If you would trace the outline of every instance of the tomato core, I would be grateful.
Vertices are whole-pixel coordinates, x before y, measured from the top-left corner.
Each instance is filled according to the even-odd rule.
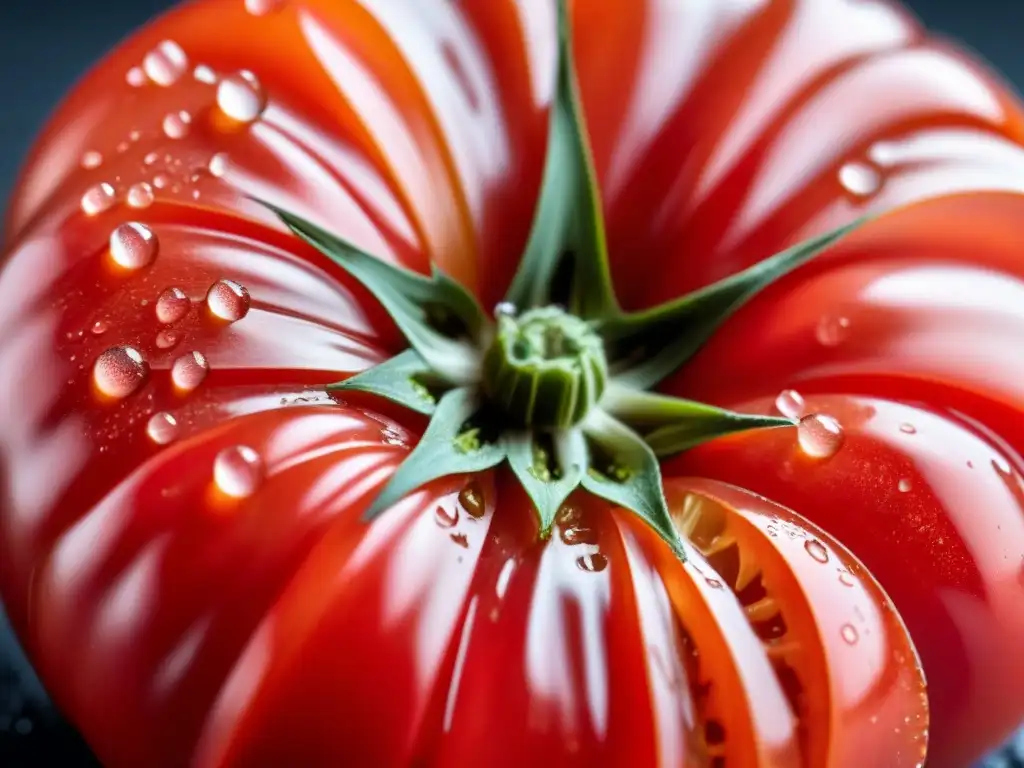
[[[482,387],[485,393],[509,423],[519,426],[557,429],[570,427],[581,422],[602,397],[608,376],[608,367],[602,339],[587,322],[555,306],[536,308],[517,316],[511,307],[499,304],[495,336],[484,356]]]

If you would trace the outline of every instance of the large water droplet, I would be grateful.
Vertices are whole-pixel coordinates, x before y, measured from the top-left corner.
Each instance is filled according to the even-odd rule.
[[[101,393],[111,398],[124,398],[136,391],[147,378],[147,366],[141,354],[134,348],[127,346],[119,346],[108,349],[99,355],[94,365],[93,378],[96,386]]]
[[[148,226],[137,222],[130,222],[119,225],[112,231],[109,242],[109,252],[112,259],[116,264],[125,269],[133,270],[148,266],[156,257],[159,245],[157,237]]]
[[[162,86],[169,86],[175,83],[184,73],[188,64],[187,55],[175,41],[165,40],[145,56],[143,62],[143,69],[146,75],[155,83]]]
[[[234,120],[244,123],[252,122],[259,117],[265,107],[265,96],[258,80],[252,73],[245,70],[226,76],[218,85],[216,101],[219,108],[223,113]]]
[[[171,324],[177,322],[187,315],[191,307],[191,302],[187,294],[181,289],[177,287],[169,287],[160,294],[155,305],[155,311],[158,321],[164,324]]]
[[[458,523],[459,515],[457,509],[448,509],[439,504],[435,510],[435,521],[441,528],[452,528]]]
[[[81,208],[86,215],[93,216],[108,210],[113,206],[116,201],[116,196],[114,188],[111,184],[104,182],[89,188],[83,195],[80,202]]]
[[[479,487],[476,483],[471,481],[459,492],[459,502],[468,515],[474,519],[479,519],[485,514],[485,506],[484,499]]]
[[[843,641],[850,645],[853,645],[857,643],[859,639],[859,631],[851,624],[847,623],[841,626],[840,633]]]
[[[777,397],[775,401],[775,409],[782,415],[791,419],[798,419],[803,416],[805,407],[805,402],[803,397],[796,390],[790,389],[785,389]]]
[[[245,498],[253,494],[262,482],[264,471],[263,461],[256,451],[244,444],[224,449],[217,454],[213,468],[214,482],[223,493],[233,498]]]
[[[152,187],[146,182],[139,182],[131,186],[128,190],[126,196],[126,202],[131,208],[142,209],[149,207],[153,202],[155,197]]]
[[[212,156],[208,164],[208,170],[211,175],[217,178],[223,177],[227,171],[228,165],[228,155],[224,152],[220,152]]]
[[[88,151],[83,154],[81,161],[82,167],[86,169],[94,169],[98,167],[102,164],[103,160],[102,154],[96,151]]]
[[[245,0],[245,8],[248,13],[255,16],[260,16],[268,14],[280,9],[283,5],[283,0]]]
[[[599,572],[604,570],[608,564],[608,558],[604,555],[600,553],[595,553],[584,555],[576,559],[577,567],[584,571],[591,572]]]
[[[153,415],[148,421],[146,431],[149,438],[155,443],[159,445],[166,445],[176,439],[179,431],[179,426],[177,421],[173,415],[167,412],[160,412]]]
[[[810,414],[800,419],[798,430],[798,443],[806,455],[816,458],[829,458],[835,455],[841,447],[844,439],[843,431],[839,423],[833,417],[823,414]]]
[[[828,315],[821,318],[816,330],[816,337],[821,344],[828,347],[836,347],[847,337],[850,326],[850,321],[848,317]]]
[[[816,561],[822,563],[827,563],[829,558],[828,553],[824,545],[819,541],[815,539],[807,539],[804,544],[805,551]]]
[[[191,115],[186,111],[182,110],[167,114],[164,119],[162,124],[163,132],[168,138],[175,139],[181,139],[188,135],[192,120]]]
[[[881,185],[881,176],[876,169],[862,162],[851,162],[842,166],[838,175],[840,183],[847,192],[857,198],[864,198],[869,197],[877,192]]]
[[[238,283],[230,280],[222,279],[213,284],[208,291],[206,298],[206,303],[210,312],[215,316],[228,322],[234,322],[240,320],[248,313],[250,305],[250,297],[246,288]]]
[[[209,372],[209,365],[204,355],[197,351],[192,351],[181,356],[172,363],[171,372],[171,378],[175,387],[182,392],[190,392],[200,385]]]
[[[161,330],[156,337],[156,345],[159,349],[166,350],[174,347],[182,340],[182,335],[179,331],[171,329]]]

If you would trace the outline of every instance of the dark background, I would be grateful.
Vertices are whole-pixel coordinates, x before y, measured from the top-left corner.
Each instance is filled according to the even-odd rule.
[[[135,28],[175,3],[170,0],[0,0],[0,208],[4,208],[22,159],[47,116],[76,78],[105,52]],[[73,732],[49,706],[44,691],[29,669],[14,640],[0,608],[0,768],[75,768],[96,765]],[[1019,0],[908,0],[908,4],[933,28],[956,38],[979,53],[1024,91],[1024,49],[1019,38],[1024,26],[1024,3]],[[1011,746],[989,761],[990,768],[1024,768],[1024,731]]]

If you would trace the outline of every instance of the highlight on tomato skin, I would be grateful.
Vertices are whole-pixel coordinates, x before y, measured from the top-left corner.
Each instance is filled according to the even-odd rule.
[[[430,480],[369,521],[365,515],[434,423],[430,414],[331,386],[389,361],[409,345],[392,312],[338,261],[296,237],[264,202],[324,229],[390,265],[426,275],[435,264],[489,310],[504,298],[530,242],[558,101],[559,19],[555,0],[195,0],[150,23],[109,54],[67,95],[30,153],[7,214],[0,296],[0,594],[32,661],[55,700],[105,766],[460,765],[894,766],[961,768],[999,744],[1024,718],[1024,638],[1024,372],[1015,354],[1024,321],[1024,110],[987,67],[930,35],[895,3],[792,0],[708,4],[695,0],[571,1],[572,58],[614,296],[626,313],[680,298],[867,214],[866,224],[750,297],[658,391],[700,404],[799,421],[799,428],[757,429],[716,439],[661,462],[659,487],[685,563],[636,510],[575,489],[544,536],[534,500],[506,465]]]

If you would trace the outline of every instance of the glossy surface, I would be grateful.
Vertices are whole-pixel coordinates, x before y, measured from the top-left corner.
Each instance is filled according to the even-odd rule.
[[[367,526],[358,515],[414,441],[420,424],[363,401],[339,405],[321,388],[398,350],[396,332],[363,292],[244,196],[258,196],[332,229],[374,253],[423,270],[431,259],[495,304],[525,243],[542,167],[554,62],[554,6],[547,0],[280,0],[200,0],[143,29],[92,71],[59,109],[30,159],[9,214],[6,265],[0,277],[0,583],[11,617],[47,684],[106,765],[209,766],[486,761],[490,764],[769,765],[916,765],[931,717],[929,766],[963,766],[1024,717],[1024,515],[1021,511],[1024,374],[1016,349],[1024,327],[1024,125],[1018,104],[982,69],[923,32],[893,6],[868,0],[582,1],[574,7],[577,64],[603,196],[618,293],[637,308],[708,282],[859,213],[890,211],[827,256],[784,279],[735,316],[669,388],[725,406],[784,407],[831,416],[843,435],[836,450],[817,421],[804,430],[822,450],[803,452],[795,430],[722,439],[667,466],[668,482],[678,523],[692,538],[691,561],[683,568],[633,518],[581,496],[542,543],[524,497],[500,472],[434,483]],[[153,232],[152,258],[111,259],[112,234],[134,221]],[[915,655],[876,580],[892,599],[923,662],[930,708],[926,714]],[[158,314],[165,295],[177,297],[173,314]]]

